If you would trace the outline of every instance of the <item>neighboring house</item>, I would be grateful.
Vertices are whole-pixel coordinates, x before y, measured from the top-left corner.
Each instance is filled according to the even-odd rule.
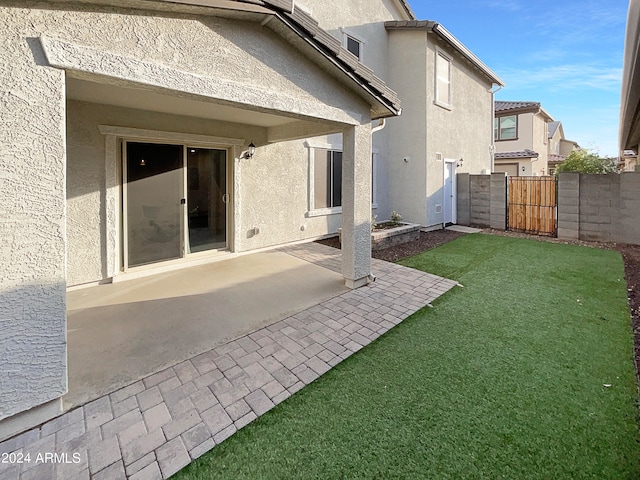
[[[640,0],[630,0],[628,13],[625,44],[621,99],[619,145],[620,151],[630,150],[637,154],[639,153],[640,135]]]
[[[580,146],[575,142],[565,138],[563,127],[561,121],[553,121],[548,123],[548,148],[547,152],[548,170],[548,174],[552,175],[559,164],[563,162],[572,151],[579,150]]]
[[[621,161],[618,166],[620,171],[631,172],[635,172],[637,168],[638,164],[638,154],[632,150],[624,150],[621,159]]]
[[[549,174],[548,160],[549,152],[549,123],[555,120],[544,110],[538,102],[502,101],[495,101],[494,133],[495,149],[494,172],[504,172],[511,176],[540,176]]]
[[[349,288],[366,284],[370,275],[370,220],[372,212],[382,221],[395,209],[407,219],[431,228],[455,221],[455,172],[479,173],[491,171],[493,87],[503,82],[437,22],[418,22],[404,0],[345,0],[341,2],[276,0],[110,0],[28,1],[0,5],[3,47],[0,51],[1,110],[0,135],[1,232],[0,321],[0,438],[58,414],[67,388],[65,288],[105,283],[212,260],[221,256],[325,236],[342,227],[343,275]]]

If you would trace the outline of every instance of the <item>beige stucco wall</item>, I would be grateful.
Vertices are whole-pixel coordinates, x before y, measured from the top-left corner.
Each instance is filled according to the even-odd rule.
[[[70,100],[67,104],[68,127],[67,132],[68,157],[67,164],[67,234],[69,255],[67,269],[67,279],[69,286],[102,280],[109,276],[106,268],[107,248],[106,238],[108,225],[116,225],[118,221],[107,217],[120,214],[106,209],[105,201],[105,169],[106,165],[105,136],[100,133],[98,125],[115,125],[166,132],[175,132],[222,137],[251,138],[257,143],[264,140],[266,129],[213,120],[123,108],[114,106]]]
[[[385,21],[409,19],[405,11],[398,6],[395,0],[341,0],[337,2],[329,2],[322,0],[305,0],[298,2],[318,21],[320,26],[342,42],[345,32],[363,42],[363,51],[362,62],[397,92],[394,80],[395,69],[401,67],[395,55],[390,55],[389,38],[384,25]],[[373,211],[379,221],[389,218],[393,203],[392,196],[395,189],[392,179],[390,179],[391,165],[397,163],[398,155],[390,155],[394,142],[390,127],[400,119],[392,118],[387,121],[387,127],[373,134],[372,145],[378,159],[376,176],[377,182],[377,208]],[[327,137],[313,139],[314,141],[323,143],[342,142]],[[404,113],[409,99],[402,96]],[[339,222],[339,218],[328,219],[330,225]],[[407,65],[401,65],[404,70]]]
[[[301,141],[264,147],[269,130],[205,120],[66,100],[65,76],[148,89],[171,96],[220,101],[292,118],[332,120],[347,125],[369,122],[370,107],[360,97],[265,27],[211,17],[193,17],[187,14],[150,14],[84,5],[21,1],[3,3],[0,14],[3,47],[0,54],[1,111],[0,133],[1,235],[0,318],[1,374],[0,419],[60,397],[66,390],[66,330],[65,286],[105,278],[105,238],[113,234],[104,230],[110,214],[104,210],[104,140],[96,126],[102,124],[245,138],[259,145],[254,164],[240,165],[237,171],[247,201],[238,204],[236,216],[252,225],[257,218],[265,228],[259,245],[238,243],[239,249],[278,243],[326,231],[325,218],[312,222],[303,234],[300,228],[306,209],[297,196],[304,198],[306,158],[300,155]],[[248,208],[257,197],[255,191],[265,195],[258,210]],[[289,202],[295,205],[289,218],[279,214]]]
[[[292,98],[320,113],[324,105],[352,112],[355,117],[367,117],[368,107],[332,78],[270,31],[257,25],[210,17],[188,18],[157,15],[132,15],[99,8],[95,11],[66,11],[53,9],[6,10],[15,29],[22,29],[23,38],[45,36],[96,50],[95,62],[100,62],[100,51],[143,61],[148,65],[157,64],[217,78],[223,84],[247,82],[263,90],[264,101],[271,101],[275,109],[287,109]],[[105,263],[105,220],[108,214],[100,204],[104,196],[104,137],[98,132],[97,125],[104,124],[180,132],[244,138],[261,146],[267,141],[267,129],[196,118],[94,105],[69,101],[68,121],[69,160],[68,169],[69,250],[68,283],[73,285],[107,278]],[[236,172],[243,177],[242,193],[248,196],[242,204],[247,210],[237,210],[238,231],[245,231],[244,218],[252,226],[265,226],[260,235],[250,239],[239,236],[234,250],[240,251],[323,234],[337,229],[339,221],[334,218],[305,220],[307,154],[300,141],[260,148],[257,157],[270,164],[272,169],[248,166],[248,175],[243,175],[244,164]],[[296,202],[294,219],[282,220],[282,207],[289,201]],[[253,185],[246,177],[260,171],[260,185]],[[252,206],[257,193],[271,193],[260,200],[260,209]],[[281,175],[292,163],[296,162],[295,174]],[[291,191],[301,194],[292,200]],[[287,192],[287,196],[279,196],[277,192]],[[279,99],[279,92],[287,97]]]
[[[464,159],[463,166],[457,169],[458,172],[477,174],[491,169],[492,107],[491,81],[482,75],[457,53],[432,35],[420,30],[393,30],[389,32],[390,42],[391,74],[390,83],[404,101],[402,116],[389,122],[388,133],[393,154],[388,172],[390,180],[390,207],[401,213],[406,220],[428,226],[440,224],[444,221],[443,191],[445,159]],[[434,104],[435,95],[434,81],[436,48],[441,48],[444,53],[451,57],[451,109]],[[439,153],[442,160],[437,159]]]
[[[12,8],[0,7],[0,28],[2,43],[0,56],[0,197],[0,340],[0,420],[61,396],[66,391],[65,242],[65,184],[64,97],[63,72],[42,66],[44,60],[40,52],[26,39],[32,31],[27,22],[17,20],[16,12]]]
[[[477,174],[491,172],[492,118],[493,113],[492,106],[493,98],[491,93],[492,83],[466,60],[434,35],[428,35],[429,42],[426,57],[428,65],[427,86],[427,190],[428,194],[427,209],[427,226],[437,225],[444,221],[444,205],[441,213],[437,211],[436,205],[443,205],[443,188],[445,161],[436,161],[436,154],[440,152],[445,159],[463,159],[462,165],[456,169],[457,173]],[[435,103],[435,59],[437,48],[451,58],[451,109],[443,108]]]
[[[389,77],[389,71],[390,59],[388,53],[387,33],[384,25],[385,21],[409,19],[406,14],[397,4],[394,0],[342,0],[330,2],[323,0],[305,0],[297,3],[301,3],[310,10],[313,17],[318,21],[320,26],[333,35],[342,42],[345,33],[352,35],[357,39],[363,42],[363,55],[362,62],[374,71],[378,77],[386,81]]]
[[[407,31],[391,30],[389,34],[389,50],[391,75],[390,83],[404,101],[402,117],[390,120],[386,129],[393,154],[389,159],[386,172],[389,179],[389,198],[390,208],[400,213],[405,221],[426,224],[425,208],[427,197],[427,161],[427,116],[426,112],[428,72],[426,63],[427,35],[422,31]]]
[[[547,120],[541,115],[539,114],[534,116],[532,130],[532,134],[533,150],[539,153],[539,157],[534,161],[532,166],[533,170],[533,175],[548,175],[548,139]]]
[[[521,176],[525,175],[530,176],[548,175],[548,136],[546,126],[547,119],[540,114],[528,113],[518,114],[518,138],[514,140],[504,140],[495,142],[496,152],[506,152],[521,151],[527,149],[537,152],[539,155],[537,159],[519,159],[520,167],[525,166],[525,172],[520,171]]]
[[[549,154],[553,154],[560,155],[561,153],[561,148],[560,146],[562,138],[561,129],[562,128],[558,127],[551,138],[549,139],[548,152]]]

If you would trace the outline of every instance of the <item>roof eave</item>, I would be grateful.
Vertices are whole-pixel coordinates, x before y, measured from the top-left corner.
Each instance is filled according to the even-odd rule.
[[[439,23],[436,23],[432,30],[435,33],[457,50],[488,77],[492,80],[493,84],[497,85],[501,87],[505,86],[504,81],[496,74],[451,33]]]
[[[496,74],[474,54],[461,42],[443,26],[435,21],[424,20],[420,21],[416,20],[415,21],[403,22],[390,21],[385,23],[386,30],[424,30],[436,34],[470,62],[491,80],[492,84],[497,85],[501,87],[505,86],[504,81]]]

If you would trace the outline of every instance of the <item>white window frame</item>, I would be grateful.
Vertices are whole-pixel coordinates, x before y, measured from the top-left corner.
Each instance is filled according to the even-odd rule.
[[[312,217],[332,215],[342,213],[342,206],[336,207],[331,207],[315,208],[314,202],[315,196],[315,150],[318,149],[341,151],[342,153],[342,144],[332,144],[315,141],[305,141],[304,145],[308,150],[308,159],[309,163],[308,168],[308,208],[307,217]]]
[[[342,207],[315,208],[314,202],[315,194],[315,149],[331,150],[343,152],[343,148],[342,144],[334,144],[324,143],[320,141],[307,140],[303,143],[308,152],[308,203],[306,217],[314,217],[338,214],[342,214]],[[378,173],[377,175],[379,150],[377,149],[372,149],[372,208],[378,208],[377,197],[377,187]]]
[[[344,48],[356,58],[357,58],[359,62],[364,63],[364,53],[366,41],[362,37],[343,27],[341,27],[340,30],[342,34],[343,38],[342,44]],[[356,55],[352,52],[348,50],[348,38],[350,38],[358,43],[360,47],[359,50],[359,55]]]
[[[452,110],[452,95],[451,80],[453,64],[452,57],[439,48],[436,47],[434,65],[434,103],[439,106],[449,110]],[[440,101],[438,97],[439,90],[438,83],[439,78],[438,63],[438,57],[441,57],[448,62],[447,90],[448,88],[447,96],[448,102]]]

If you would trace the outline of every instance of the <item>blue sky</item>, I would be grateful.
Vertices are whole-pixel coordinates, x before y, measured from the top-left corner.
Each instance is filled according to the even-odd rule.
[[[628,0],[472,0],[408,0],[418,19],[433,20],[439,22],[471,50],[505,82],[506,86],[495,95],[498,100],[538,101],[553,118],[562,122],[566,138],[577,142],[583,147],[599,150],[601,155],[618,156],[617,146],[623,49]]]

